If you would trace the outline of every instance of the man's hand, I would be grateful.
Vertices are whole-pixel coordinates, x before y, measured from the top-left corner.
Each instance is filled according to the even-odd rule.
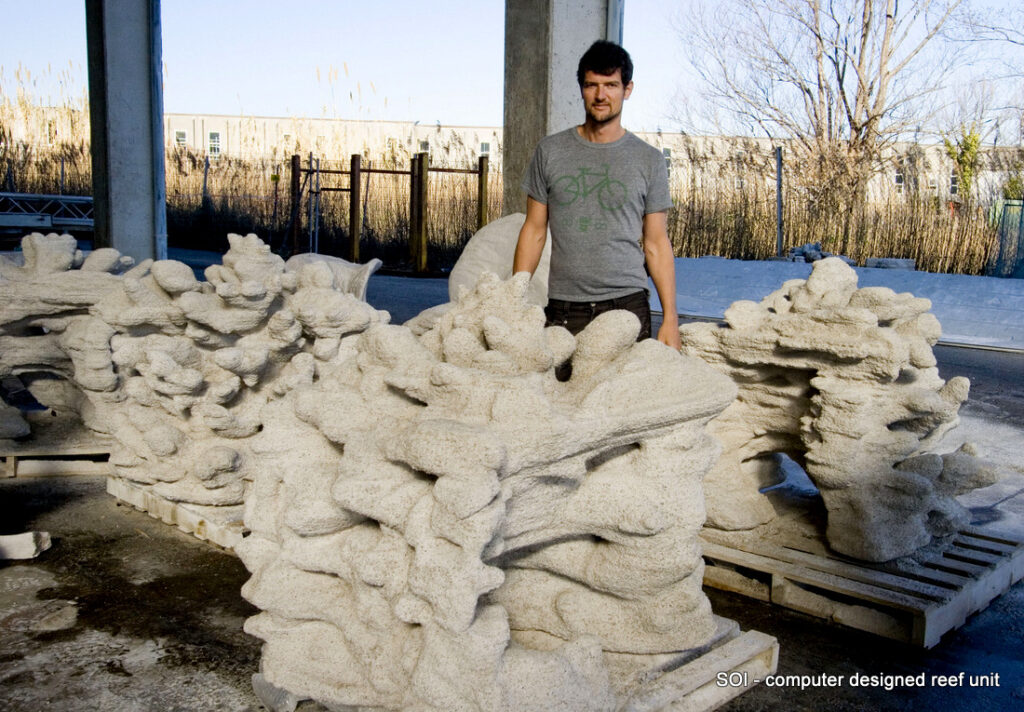
[[[658,331],[657,340],[677,350],[681,349],[676,302],[675,268],[672,247],[667,234],[667,212],[658,212],[645,215],[643,221],[643,246],[648,270],[657,292],[662,306],[664,320]]]
[[[678,321],[675,319],[670,320],[666,319],[659,328],[657,336],[658,341],[677,350],[681,350],[681,340],[678,325]]]

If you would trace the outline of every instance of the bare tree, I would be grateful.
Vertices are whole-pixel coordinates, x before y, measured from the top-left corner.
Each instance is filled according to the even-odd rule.
[[[947,43],[942,31],[951,23],[963,0],[721,0],[696,7],[681,29],[692,63],[702,81],[699,114],[690,111],[688,127],[699,130],[700,118],[724,114],[748,129],[756,129],[771,138],[788,139],[802,161],[810,197],[822,210],[852,210],[862,203],[869,178],[889,143],[915,133],[936,107],[928,101],[956,65],[962,44]]]
[[[1011,4],[1006,7],[996,8],[973,8],[966,14],[963,28],[966,32],[962,34],[953,33],[953,36],[959,39],[972,42],[992,42],[1024,48],[1024,10],[1019,5]],[[1018,66],[1014,69],[1018,75],[1023,70]]]

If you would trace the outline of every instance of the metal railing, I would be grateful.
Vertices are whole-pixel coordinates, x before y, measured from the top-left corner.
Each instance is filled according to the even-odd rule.
[[[72,196],[0,192],[0,227],[53,229],[58,230],[92,230],[94,226],[93,201],[92,196]]]

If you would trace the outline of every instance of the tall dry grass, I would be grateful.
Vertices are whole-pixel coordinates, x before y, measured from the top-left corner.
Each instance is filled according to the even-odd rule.
[[[953,209],[926,195],[888,195],[861,207],[848,217],[837,211],[815,211],[800,183],[797,166],[785,169],[785,248],[818,241],[826,251],[845,254],[861,263],[868,257],[912,257],[920,270],[982,274],[992,271],[999,251],[999,237],[980,207]],[[189,149],[169,148],[165,154],[169,243],[174,246],[214,250],[225,250],[227,232],[255,232],[277,249],[283,249],[292,214],[289,197],[288,152],[277,146],[268,159],[246,160],[224,156],[208,162],[205,156]],[[693,152],[672,162],[672,191],[676,206],[669,213],[669,232],[677,257],[715,255],[738,259],[765,259],[776,252],[775,191],[773,172],[763,156],[740,161],[717,161]],[[44,106],[21,87],[30,77],[19,73],[17,96],[0,95],[0,189],[21,192],[91,194],[91,172],[87,98],[63,96],[57,106]],[[409,178],[405,175],[363,174],[362,260],[378,256],[390,267],[409,267]],[[427,222],[430,269],[449,269],[476,227],[476,176],[433,172],[429,173]],[[321,194],[318,248],[322,253],[348,255],[348,194],[325,192]],[[401,144],[384,147],[362,146],[363,167],[408,170],[412,148]],[[431,141],[432,162],[467,167],[475,165],[475,156],[454,133],[445,141]],[[342,145],[330,141],[318,147],[321,168],[347,170],[350,160]],[[502,175],[493,169],[489,177],[489,219],[501,216]],[[308,183],[299,216],[303,224],[298,250],[309,249]],[[322,186],[346,186],[347,176],[321,176]]]
[[[394,268],[411,268],[409,233],[410,176],[403,175],[372,173],[373,168],[408,172],[411,157],[377,154],[373,159],[363,154],[361,165],[363,170],[360,187],[362,221],[360,247],[360,259],[378,258]],[[428,175],[427,211],[428,267],[434,270],[450,269],[477,226],[477,175],[431,171]],[[321,190],[319,204],[318,247],[320,251],[343,256],[349,254],[349,193]],[[501,216],[502,181],[500,173],[488,172],[488,221]],[[303,251],[312,248],[309,218],[310,184],[305,184],[299,216],[302,227],[298,248]],[[350,188],[350,176],[320,172],[320,188]],[[320,171],[349,171],[350,161],[331,161],[320,159]],[[282,175],[282,185],[287,185],[286,177]],[[308,158],[302,165],[308,167]]]
[[[809,243],[820,243],[825,251],[848,256],[861,264],[869,257],[912,258],[921,271],[988,275],[994,269],[1000,246],[998,230],[991,224],[982,206],[953,206],[930,195],[910,192],[879,195],[847,214],[840,210],[815,210],[797,176],[789,174],[784,166],[783,250]],[[669,234],[677,257],[714,255],[740,259],[766,259],[777,254],[776,191],[774,173],[752,164],[723,165],[716,170],[694,171],[688,166],[673,166],[681,175],[673,177],[672,190],[676,206],[669,214]]]
[[[88,101],[86,92],[75,92],[74,72],[71,66],[57,70],[48,67],[41,77],[34,76],[30,70],[19,65],[14,71],[14,94],[0,93],[0,190],[12,192],[91,195],[90,128],[88,118]],[[45,103],[31,93],[30,88],[40,81],[47,85],[57,85],[58,97],[48,97]],[[0,66],[0,87],[6,85],[4,67]]]

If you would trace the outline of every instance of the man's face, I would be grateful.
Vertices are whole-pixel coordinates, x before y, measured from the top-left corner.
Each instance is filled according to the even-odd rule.
[[[587,116],[593,123],[604,124],[615,119],[621,115],[623,101],[629,97],[633,87],[632,81],[627,85],[622,85],[621,70],[617,69],[613,75],[604,75],[591,71],[585,73],[582,88],[582,96]]]

